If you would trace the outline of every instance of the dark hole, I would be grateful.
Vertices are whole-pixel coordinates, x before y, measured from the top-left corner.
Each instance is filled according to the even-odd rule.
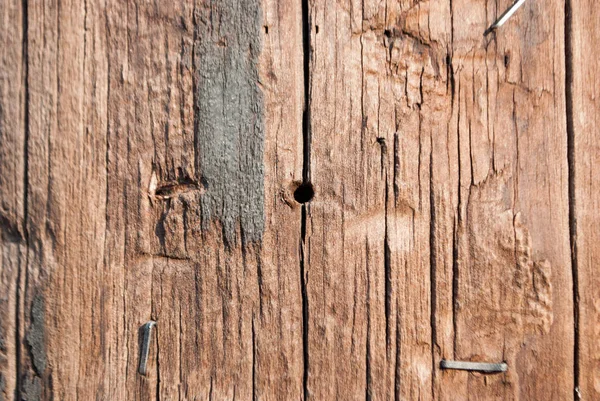
[[[270,33],[269,32],[269,27],[265,25],[264,27],[265,33],[266,34]]]
[[[308,182],[309,183],[303,183],[298,186],[294,192],[294,198],[297,202],[302,204],[308,202],[312,200],[315,194],[314,188],[312,184]]]
[[[319,32],[319,27],[317,24],[315,27],[316,34],[320,33]]]
[[[507,53],[504,57],[504,64],[506,68],[509,66],[510,62],[510,55],[508,54]]]
[[[385,29],[387,30],[384,30],[384,35],[389,38],[391,37],[391,31],[389,29]]]
[[[446,64],[449,65],[452,63],[452,59],[450,54],[447,54],[446,57]]]

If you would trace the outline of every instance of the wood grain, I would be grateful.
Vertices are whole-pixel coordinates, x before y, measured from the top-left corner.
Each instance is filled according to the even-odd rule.
[[[24,217],[26,213],[25,182],[26,113],[27,105],[25,86],[27,71],[23,59],[25,51],[24,45],[25,39],[24,12],[21,1],[11,1],[0,4],[0,17],[3,22],[3,27],[0,31],[0,70],[0,140],[2,144],[0,148],[0,320],[0,399],[11,399],[21,385],[20,370],[29,371],[31,367],[21,355],[20,343],[24,335],[23,328],[21,295],[23,279],[21,272],[26,262],[26,255]]]
[[[599,395],[597,294],[594,267],[599,184],[594,174],[597,152],[598,35],[593,25],[599,17],[592,1],[528,1],[503,27],[484,38],[483,32],[512,1],[247,0],[154,2],[105,0],[4,1],[0,3],[0,285],[0,400],[284,400],[520,400],[596,399]],[[439,369],[441,359],[508,363],[507,373],[493,374]],[[146,376],[138,373],[142,324],[155,319]]]

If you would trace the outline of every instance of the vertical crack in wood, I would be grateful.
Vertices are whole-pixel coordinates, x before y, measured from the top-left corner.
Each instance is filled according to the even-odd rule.
[[[437,296],[436,289],[437,283],[436,276],[437,272],[436,247],[437,246],[435,233],[436,227],[436,217],[435,200],[433,182],[433,146],[432,146],[430,156],[429,177],[430,181],[429,191],[430,211],[430,236],[429,240],[430,250],[430,318],[431,340],[431,358],[432,378],[431,385],[432,399],[435,399],[435,378],[436,374],[435,357],[435,349],[437,337],[436,318],[436,306]],[[431,146],[433,143],[432,138],[430,133]]]
[[[366,267],[366,323],[367,325],[366,330],[365,353],[365,374],[366,378],[365,393],[365,401],[372,401],[372,383],[371,360],[371,352],[370,348],[371,344],[371,325],[370,284],[370,274],[368,274],[369,270],[370,251],[368,239],[365,239]]]
[[[158,326],[159,325],[155,326],[155,331],[156,353],[156,369],[157,373],[156,388],[155,399],[156,401],[160,401],[160,364],[159,357],[160,353],[159,342],[160,344],[159,337],[159,331]]]
[[[386,347],[388,355],[391,348],[391,340],[390,335],[391,329],[390,325],[391,321],[392,282],[391,255],[391,250],[389,236],[388,198],[388,190],[387,175],[386,173],[385,198],[385,222],[384,245],[384,263],[385,285],[385,301]]]
[[[264,281],[263,277],[262,260],[259,256],[255,258],[257,273],[257,281],[259,301],[259,313],[262,318],[264,316],[263,311],[263,304],[264,296],[263,285]],[[247,252],[245,247],[243,247],[242,250],[243,259],[244,267],[245,269],[246,260],[245,262]],[[255,249],[253,255],[260,254],[260,249]]]
[[[304,87],[304,106],[302,126],[303,142],[303,169],[302,174],[304,183],[310,183],[310,157],[311,135],[310,106],[310,60],[311,54],[310,31],[309,0],[302,0],[303,57]],[[301,212],[300,263],[300,277],[302,304],[302,336],[303,358],[303,397],[304,401],[309,399],[308,385],[309,367],[309,305],[305,259],[306,230],[308,211],[308,202],[302,205]]]
[[[458,335],[457,331],[458,325],[457,319],[458,307],[458,303],[457,299],[458,295],[459,277],[459,271],[458,260],[459,256],[458,245],[458,234],[457,219],[455,219],[453,225],[453,245],[452,252],[453,250],[452,265],[452,315],[454,336],[453,343],[453,358],[457,359],[457,341]]]
[[[20,292],[23,268],[21,263],[19,263],[17,276],[17,280],[15,302],[15,377],[15,399],[22,399],[21,382],[20,377],[22,356],[21,355],[21,333],[20,326],[21,322],[20,315],[21,308],[20,305],[21,301]],[[25,259],[27,260],[27,255]]]
[[[308,387],[309,361],[309,307],[307,285],[307,279],[305,269],[305,251],[306,229],[307,210],[308,206],[304,204],[301,211],[301,221],[300,266],[300,279],[302,303],[302,335],[303,357],[303,393],[304,401],[309,400]]]
[[[300,279],[302,303],[302,336],[303,358],[303,396],[305,401],[309,400],[308,387],[309,361],[309,308],[307,284],[307,279],[305,269],[305,251],[306,229],[307,210],[308,206],[304,204],[301,211],[301,222],[300,265]]]
[[[394,132],[394,141],[393,148],[394,156],[393,179],[394,201],[394,205],[397,205],[398,203],[400,191],[398,180],[400,167],[399,144],[399,137],[398,132]],[[394,121],[397,121],[396,116],[394,116]],[[396,125],[396,131],[399,129]]]
[[[579,289],[577,239],[576,189],[575,184],[576,175],[574,115],[573,82],[573,42],[572,33],[573,29],[572,12],[572,5],[571,0],[566,0],[564,12],[565,18],[564,37],[565,43],[565,90],[566,112],[567,144],[568,172],[569,222],[573,292],[574,342],[574,364],[573,368],[574,376],[574,399],[580,399],[578,392],[580,381],[580,369],[579,365],[580,353],[579,308],[579,300],[580,298]]]
[[[253,313],[251,322],[252,338],[252,401],[258,401],[257,384],[256,386],[257,374],[257,352],[256,339],[254,314]]]
[[[458,306],[459,267],[459,228],[462,223],[462,213],[461,168],[462,164],[461,151],[461,141],[460,118],[461,114],[460,103],[460,79],[456,88],[457,100],[457,147],[458,169],[457,168],[458,191],[457,212],[453,224],[453,246],[452,250],[453,254],[452,261],[452,306],[453,340],[453,358],[457,358],[457,352],[458,324],[457,320]],[[452,85],[454,94],[455,82],[453,77]]]
[[[29,160],[28,148],[29,148],[30,129],[29,114],[30,93],[29,82],[29,60],[28,55],[29,29],[28,20],[29,16],[28,7],[28,0],[22,0],[22,40],[23,86],[24,90],[23,111],[24,130],[23,153],[23,212],[22,231],[26,246],[25,251],[25,261],[18,264],[17,281],[15,297],[15,399],[23,399],[21,374],[22,366],[22,358],[21,339],[23,334],[21,331],[21,325],[22,321],[21,317],[22,307],[21,305],[25,298],[21,296],[22,283],[25,277],[28,265],[29,247],[30,241],[28,227],[28,192],[29,184],[28,180]]]
[[[387,144],[385,138],[380,137],[376,139],[380,146],[381,160],[381,176],[384,181],[384,237],[383,241],[384,249],[384,275],[385,281],[384,286],[384,302],[385,324],[386,353],[389,357],[389,352],[391,351],[390,324],[391,310],[392,288],[391,257],[391,250],[389,242],[389,204],[389,190],[387,160]]]
[[[311,31],[310,27],[309,4],[309,0],[302,0],[302,15],[303,37],[303,55],[304,89],[304,106],[302,126],[303,136],[303,182],[307,184],[310,180],[310,161],[311,130],[310,109],[310,66],[311,48],[310,37]]]
[[[396,297],[396,309],[397,313],[396,324],[396,353],[394,371],[394,400],[399,401],[401,398],[400,390],[401,392],[401,355],[402,357],[401,349],[401,331],[399,307],[399,301],[400,297]]]

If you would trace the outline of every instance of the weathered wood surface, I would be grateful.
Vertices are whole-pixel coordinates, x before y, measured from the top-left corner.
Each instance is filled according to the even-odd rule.
[[[484,38],[481,34],[512,1],[245,0],[152,2],[7,0],[0,3],[0,369],[0,399],[37,400],[206,400],[330,400],[595,399],[600,397],[598,288],[595,267],[600,186],[594,168],[598,161],[598,12],[593,1],[528,1],[502,29]],[[441,359],[508,363],[506,374],[485,374],[439,370]],[[141,325],[156,320],[147,376],[138,374]]]

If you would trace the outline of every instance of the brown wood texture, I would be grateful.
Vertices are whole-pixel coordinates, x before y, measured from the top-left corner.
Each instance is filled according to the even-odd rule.
[[[500,29],[484,37],[483,32],[512,1],[426,0],[184,0],[148,2],[137,0],[4,0],[0,6],[0,400],[592,400],[600,398],[599,293],[595,269],[600,182],[594,169],[599,160],[598,120],[600,13],[593,0],[529,1]],[[493,374],[439,369],[441,359],[508,363],[507,373]],[[146,375],[138,373],[143,324],[155,320]]]

